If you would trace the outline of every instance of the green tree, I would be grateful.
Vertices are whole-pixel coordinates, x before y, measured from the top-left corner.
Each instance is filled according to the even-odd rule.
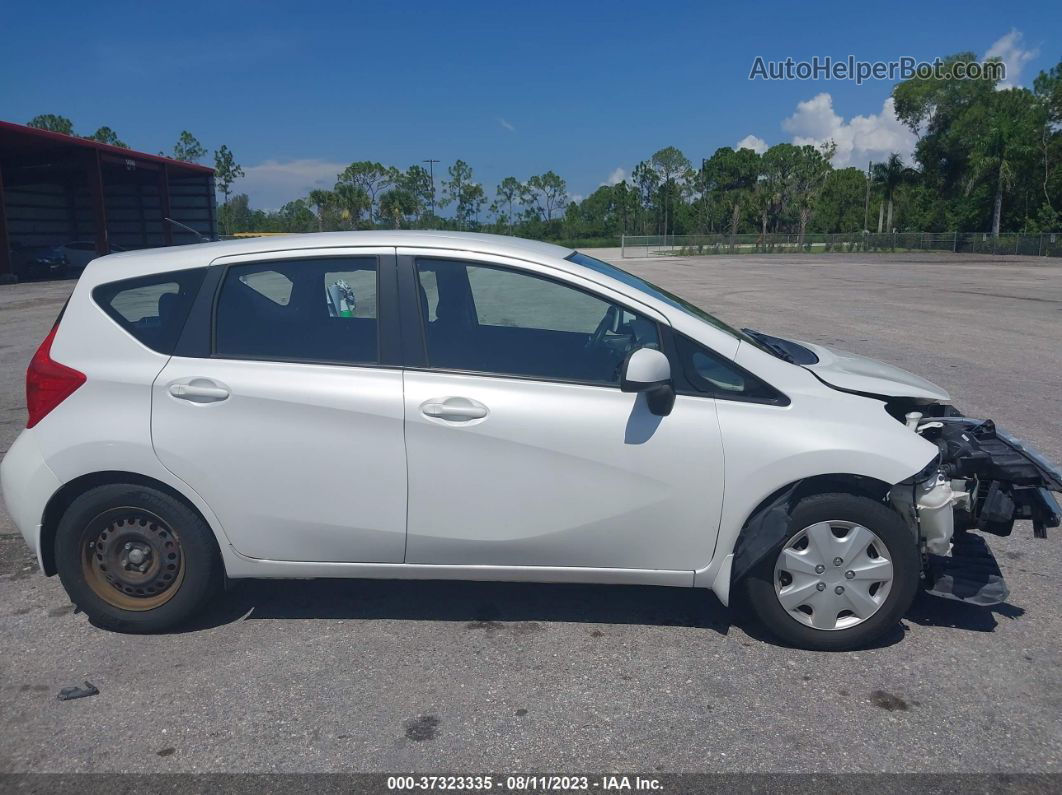
[[[228,234],[235,234],[241,232],[254,231],[253,215],[249,205],[249,199],[247,194],[236,194],[218,210],[219,220],[222,228],[226,230]]]
[[[315,215],[303,198],[286,203],[279,211],[277,220],[280,227],[279,231],[301,233],[313,231],[317,221]]]
[[[656,197],[661,184],[659,174],[648,161],[642,161],[636,165],[632,173],[632,179],[638,200],[638,207],[643,233],[647,233],[649,228],[648,221],[649,211],[653,208]]]
[[[769,148],[760,158],[760,173],[755,191],[754,202],[761,221],[761,233],[765,235],[768,230],[768,226],[773,220],[773,231],[778,232],[787,218],[793,196],[795,174],[800,166],[803,155],[800,147],[789,143],[780,143]]]
[[[1042,169],[1041,185],[1044,202],[1036,220],[1038,229],[1054,231],[1059,226],[1059,211],[1062,207],[1062,181],[1059,177],[1058,165],[1062,160],[1062,61],[1053,67],[1040,73],[1034,80],[1034,94],[1041,107],[1041,120],[1039,140],[1039,157]]]
[[[486,201],[486,197],[482,186],[473,181],[473,171],[465,161],[459,159],[448,169],[449,179],[442,182],[444,193],[440,204],[444,206],[455,205],[455,218],[461,229],[467,229],[471,227]]]
[[[799,219],[798,243],[803,246],[807,227],[816,204],[818,196],[832,168],[830,162],[836,150],[836,146],[831,141],[819,148],[809,145],[799,146],[799,156],[792,177],[792,192]]]
[[[994,194],[991,229],[993,237],[999,236],[1004,195],[1013,187],[1021,170],[1030,166],[1037,154],[1037,139],[1040,123],[1031,93],[1024,89],[1009,89],[995,92],[974,128],[968,131],[974,137],[970,160],[970,169],[967,193],[982,179],[992,184]]]
[[[346,184],[356,189],[360,189],[369,199],[369,217],[370,223],[374,221],[376,216],[377,195],[392,185],[396,178],[395,169],[386,167],[379,162],[367,161],[355,161],[348,166],[338,176],[338,184]]]
[[[669,208],[673,203],[673,187],[677,181],[686,179],[692,170],[690,162],[680,150],[672,146],[659,150],[653,154],[650,160],[651,165],[658,175],[661,185],[661,201],[663,212],[663,232],[666,236],[669,231]]]
[[[336,183],[333,193],[339,216],[345,220],[349,229],[357,229],[360,225],[362,213],[370,211],[369,223],[372,223],[371,215],[372,199],[364,188],[350,181],[341,181]]]
[[[760,171],[760,157],[755,151],[746,148],[736,151],[728,147],[720,147],[702,166],[700,186],[706,200],[726,208],[730,221],[730,234],[732,242],[737,233],[742,213],[749,205]]]
[[[115,131],[111,128],[107,126],[101,126],[96,132],[91,135],[85,137],[89,140],[92,140],[106,144],[123,148],[129,148],[127,144],[121,140]]]
[[[401,174],[396,182],[398,186],[407,192],[413,197],[416,207],[415,214],[423,220],[431,205],[432,195],[432,183],[431,176],[428,170],[419,165],[414,164]]]
[[[228,202],[233,183],[238,179],[244,176],[244,172],[240,165],[236,163],[233,154],[226,145],[222,145],[214,154],[215,166],[215,181],[225,198],[225,203]]]
[[[27,123],[27,126],[68,135],[74,135],[73,124],[71,120],[63,116],[52,114],[42,114],[34,117]]]
[[[525,188],[515,177],[509,176],[504,178],[498,185],[496,189],[496,195],[499,201],[505,204],[508,209],[506,216],[510,234],[512,234],[514,218],[513,205],[524,193]]]
[[[380,210],[381,216],[391,221],[394,229],[400,229],[404,220],[416,215],[418,208],[418,203],[415,196],[408,190],[402,187],[396,187],[381,195],[380,202]]]
[[[905,166],[897,153],[891,153],[885,162],[874,163],[871,172],[871,181],[881,188],[883,201],[881,207],[882,211],[887,205],[887,218],[885,222],[885,231],[893,231],[893,219],[894,199],[896,192],[901,185],[913,182],[918,176],[918,172]],[[879,209],[878,233],[882,233],[882,213]]]
[[[990,214],[987,204],[991,200],[987,190],[972,197],[969,190],[970,164],[972,142],[967,133],[972,120],[980,115],[995,93],[995,82],[987,79],[974,80],[960,78],[953,69],[955,63],[977,61],[976,55],[969,51],[945,57],[942,78],[914,78],[897,84],[892,92],[896,117],[919,136],[913,157],[920,170],[922,183],[936,194],[947,227],[960,229],[983,226]]]
[[[311,190],[307,198],[307,202],[314,211],[317,218],[318,226],[318,231],[324,231],[326,218],[330,210],[336,208],[338,203],[336,194],[332,191],[319,189]]]
[[[543,174],[530,177],[526,185],[527,192],[531,197],[532,201],[542,217],[548,224],[553,220],[553,213],[566,204],[567,194],[567,188],[566,181],[551,170]]]
[[[173,149],[173,158],[179,160],[193,163],[197,163],[205,156],[207,151],[202,145],[197,138],[188,131],[184,130],[179,135],[178,140]]]
[[[858,232],[864,230],[864,207],[867,185],[867,175],[860,169],[854,167],[832,170],[827,177],[816,201],[813,224],[817,232]]]

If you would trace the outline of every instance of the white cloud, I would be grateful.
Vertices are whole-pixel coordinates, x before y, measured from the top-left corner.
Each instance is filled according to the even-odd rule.
[[[510,132],[516,132],[516,129],[514,125],[505,119],[499,117],[497,120],[501,127]]]
[[[610,173],[605,182],[601,183],[603,185],[615,185],[622,181],[626,178],[626,171],[621,167],[617,167]]]
[[[567,203],[578,203],[582,202],[585,197],[583,194],[575,193],[568,193],[567,196]]]
[[[1019,85],[1019,77],[1024,65],[1038,56],[1039,52],[1038,48],[1024,49],[1022,45],[1023,34],[1015,29],[1012,30],[994,42],[985,54],[984,59],[997,58],[1006,66],[1006,79],[999,84],[998,88],[1009,88]]]
[[[734,148],[736,151],[744,148],[752,150],[758,154],[761,154],[767,150],[768,146],[765,140],[757,136],[751,134],[738,141]]]
[[[832,163],[837,167],[856,166],[864,169],[868,161],[884,160],[891,153],[897,153],[910,162],[917,138],[914,133],[897,119],[892,98],[885,99],[880,114],[858,115],[847,121],[834,110],[830,93],[821,93],[811,99],[798,103],[796,112],[782,122],[782,127],[793,136],[792,143],[799,145],[811,144],[817,146],[831,140],[838,146]]]
[[[234,192],[249,194],[251,207],[265,209],[276,209],[289,201],[305,196],[311,189],[330,189],[335,185],[337,175],[348,165],[317,159],[298,159],[286,161],[268,160],[260,164],[244,168],[245,176],[234,184]]]

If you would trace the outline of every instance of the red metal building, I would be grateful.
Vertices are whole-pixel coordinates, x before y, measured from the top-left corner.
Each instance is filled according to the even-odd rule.
[[[60,246],[76,241],[92,241],[99,255],[108,254],[113,248],[132,249],[198,242],[197,236],[163,220],[168,217],[211,239],[217,234],[213,169],[207,167],[62,134],[0,121],[0,280],[12,273],[12,254],[20,247]]]

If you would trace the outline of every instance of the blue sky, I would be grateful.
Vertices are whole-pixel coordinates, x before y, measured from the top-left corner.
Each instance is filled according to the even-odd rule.
[[[563,2],[358,2],[71,3],[54,1],[8,4],[0,60],[0,119],[23,123],[39,112],[70,116],[81,134],[109,124],[133,147],[151,152],[170,150],[180,130],[189,129],[210,149],[227,143],[249,174],[240,186],[256,206],[275,207],[319,184],[330,188],[339,167],[354,160],[371,159],[402,167],[431,157],[445,167],[459,157],[469,162],[490,196],[502,176],[526,177],[552,168],[566,178],[572,195],[586,195],[666,145],[677,145],[695,162],[725,144],[836,139],[840,145],[836,165],[866,165],[866,160],[889,150],[908,152],[914,140],[891,117],[888,81],[749,81],[754,57],[777,60],[828,56],[875,61],[909,56],[927,60],[959,51],[1002,54],[1015,83],[1029,85],[1037,72],[1059,61],[1062,6],[1059,2],[867,3],[859,15],[851,3]]]

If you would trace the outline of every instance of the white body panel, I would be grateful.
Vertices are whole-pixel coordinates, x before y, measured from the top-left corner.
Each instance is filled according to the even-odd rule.
[[[248,557],[298,561],[403,562],[406,502],[401,371],[372,368],[173,357],[158,377],[153,392],[152,430],[156,453],[164,466],[201,495],[219,517],[235,550]],[[231,392],[228,398],[212,403],[194,403],[170,395],[170,385],[196,378],[222,384]]]
[[[889,364],[870,358],[847,352],[833,350],[817,344],[800,341],[801,345],[813,351],[819,358],[818,364],[804,365],[828,383],[846,390],[889,396],[902,396],[932,401],[947,402],[951,399],[947,391],[926,379]]]
[[[407,447],[409,463],[409,511],[407,563],[472,564],[691,570],[710,560],[722,501],[722,449],[713,399],[681,398],[668,418],[650,414],[644,394],[623,393],[614,388],[438,373],[408,372],[406,376]],[[489,408],[486,418],[452,422],[423,414],[421,405],[439,396],[463,396]]]
[[[32,430],[25,430],[16,440],[0,463],[0,491],[9,514],[28,545],[41,563],[40,531],[43,507],[62,484],[46,463],[36,443]]]
[[[813,475],[848,472],[895,484],[923,468],[937,449],[885,413],[881,402],[831,389],[806,369],[785,362],[649,294],[564,258],[570,252],[555,246],[500,237],[443,233],[368,232],[257,239],[113,255],[91,262],[75,289],[52,348],[53,358],[87,374],[86,383],[11,447],[0,470],[6,500],[16,524],[36,550],[45,505],[59,485],[96,472],[128,472],[157,480],[183,495],[200,511],[218,537],[227,573],[233,577],[409,577],[646,583],[711,587],[726,601],[734,542],[745,520],[761,501],[782,486]],[[680,395],[669,417],[645,413],[644,398],[612,388],[413,370],[172,358],[147,349],[116,325],[90,298],[93,287],[118,279],[233,260],[250,261],[301,253],[362,253],[388,246],[417,246],[402,250],[527,267],[632,306],[741,365],[790,397],[790,406],[777,406]],[[823,358],[817,374],[847,389],[937,399],[943,391],[909,373],[834,358],[818,346],[810,346]],[[420,413],[423,402],[457,395],[487,406],[489,414],[458,426]],[[173,399],[168,390],[173,381],[209,378],[231,391],[226,401],[199,405]]]

